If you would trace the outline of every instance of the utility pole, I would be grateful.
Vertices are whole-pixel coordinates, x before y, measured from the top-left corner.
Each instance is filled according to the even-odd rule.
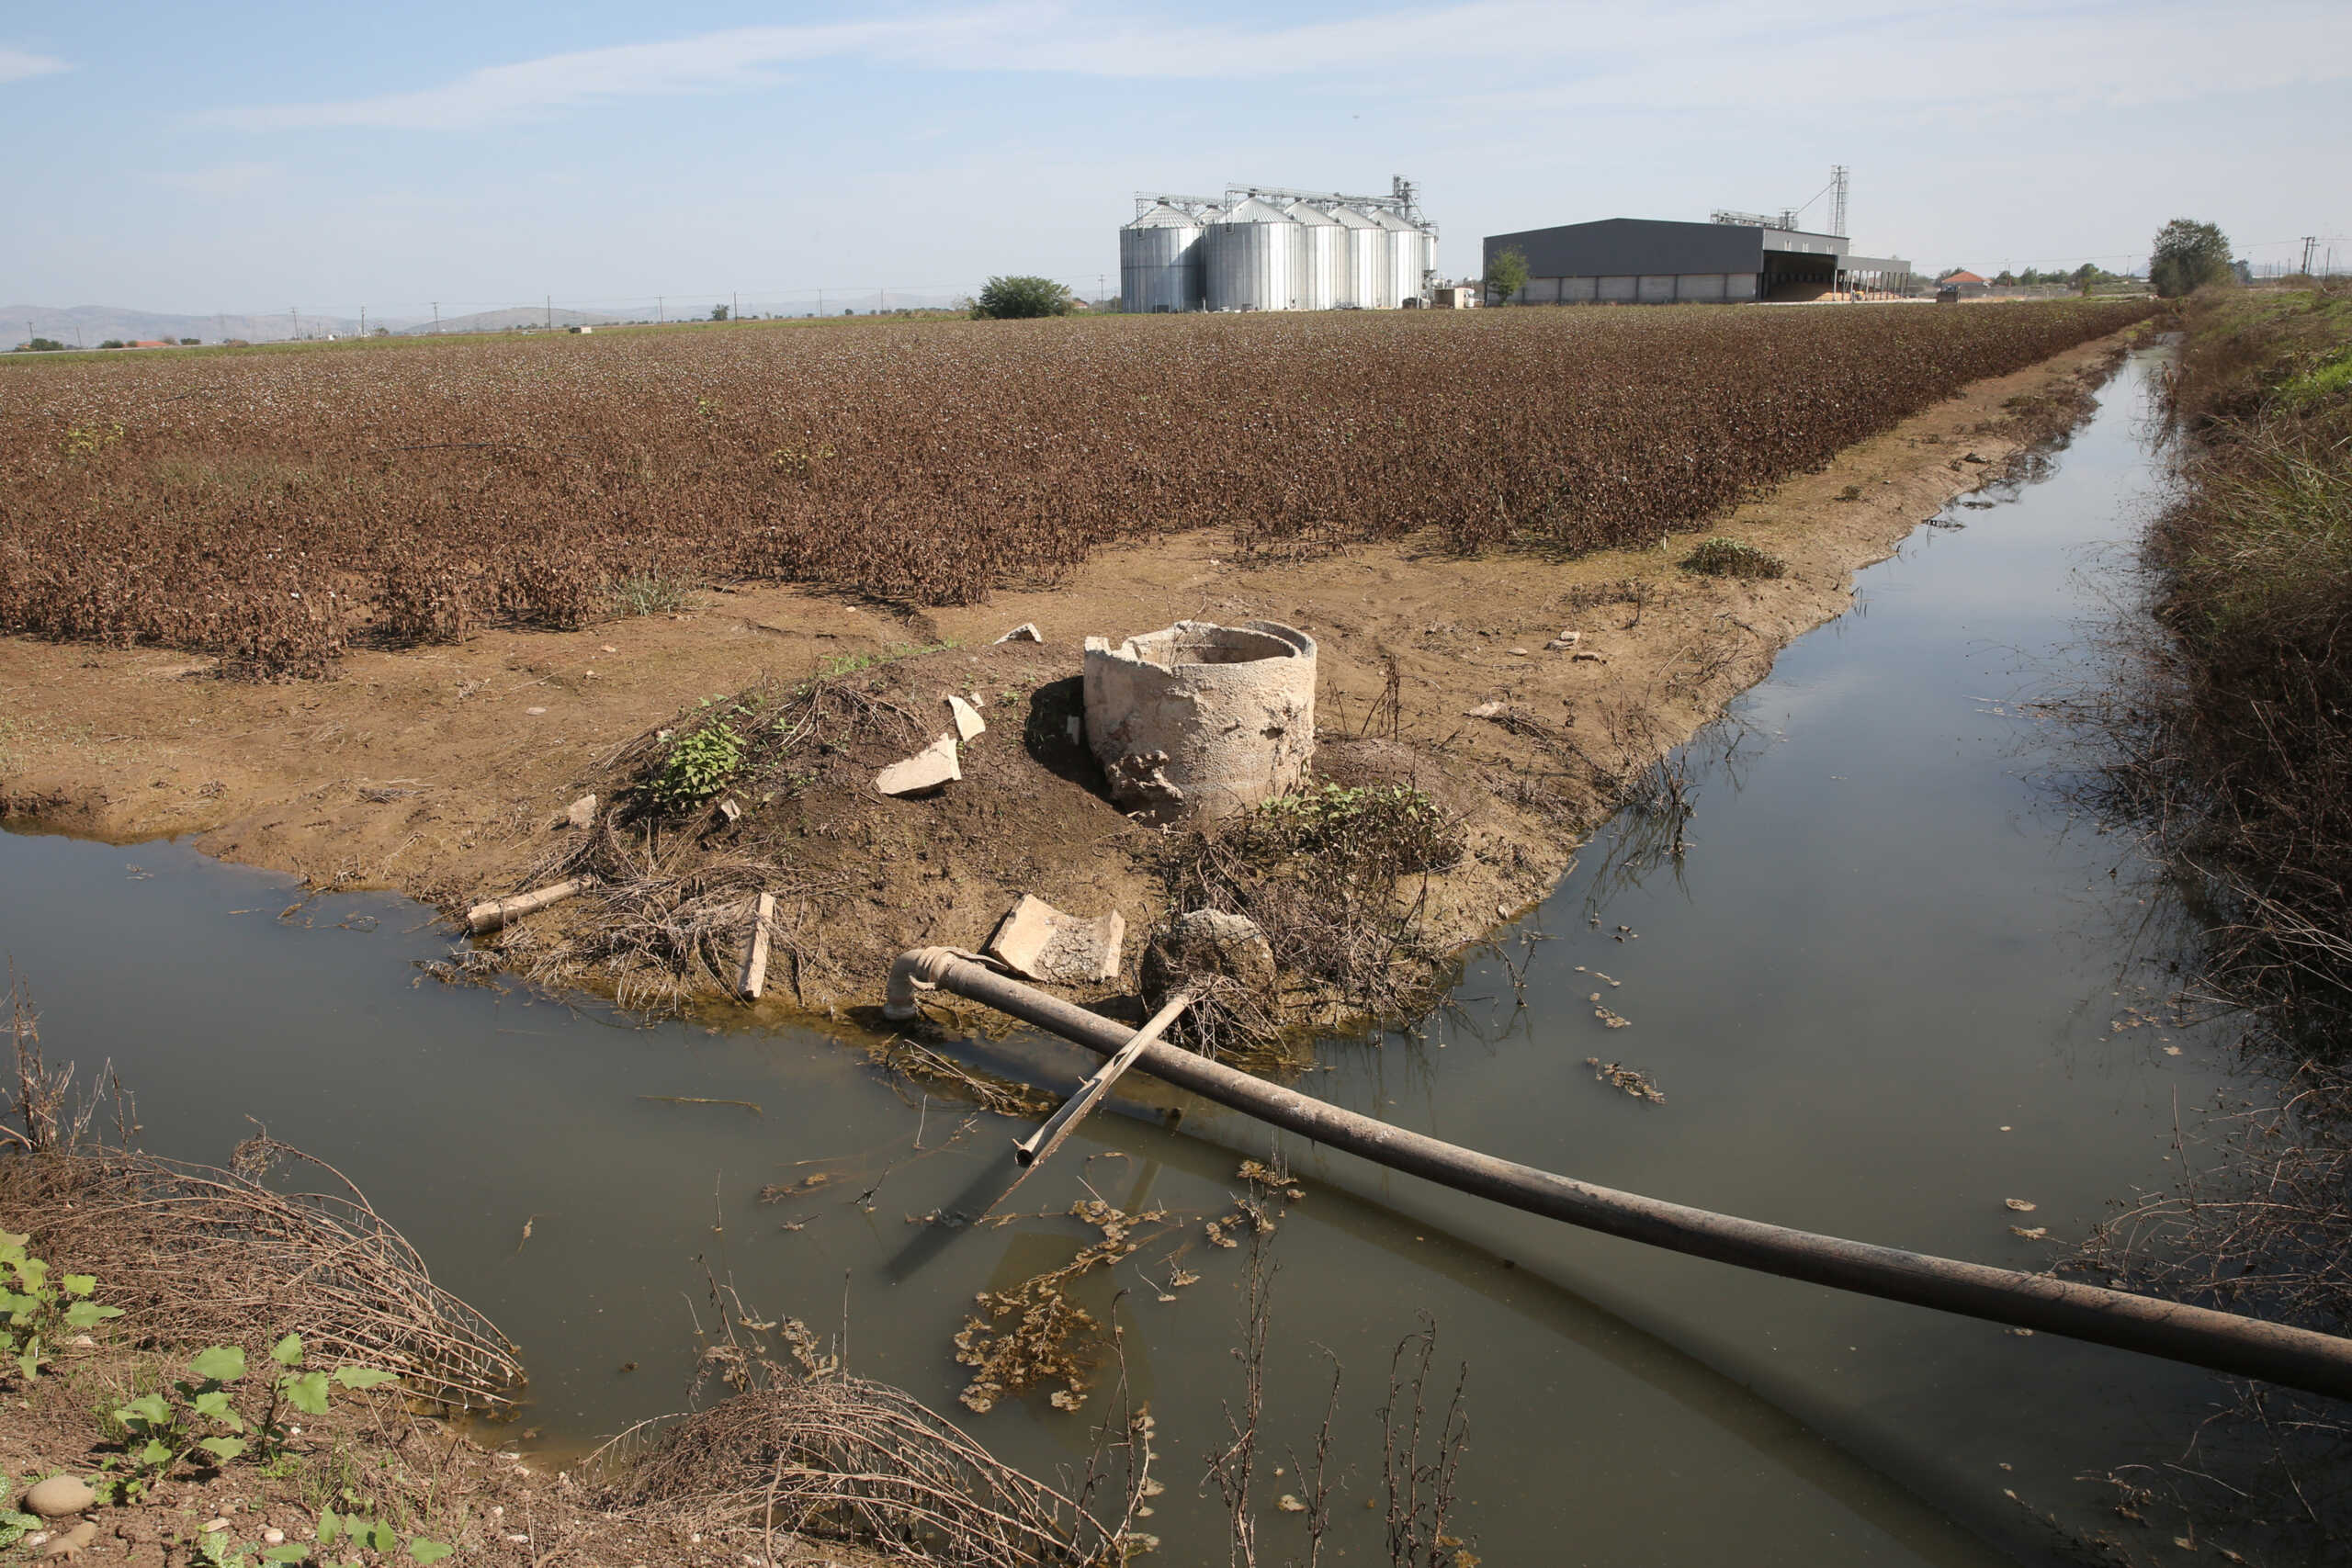
[[[665,297],[657,297],[657,324],[666,323],[666,303]]]
[[[300,335],[299,323],[299,307],[289,307],[290,334],[293,339],[299,339]]]
[[[360,326],[359,336],[364,339],[367,335],[366,316],[366,307],[363,303],[360,308]]]
[[[2318,237],[2308,235],[2301,238],[2303,246],[2301,271],[2304,276],[2310,276],[2312,272],[2312,264]]]
[[[441,324],[438,310],[438,300],[432,302],[432,306],[434,317],[434,330],[435,336],[441,333]]]
[[[741,320],[740,291],[730,293],[731,305],[730,313],[730,320]]]
[[[546,324],[550,331],[552,324],[552,314],[551,293],[546,297]]]

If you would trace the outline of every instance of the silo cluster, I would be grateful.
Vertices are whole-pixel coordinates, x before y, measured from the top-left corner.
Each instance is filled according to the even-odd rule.
[[[1389,197],[1354,197],[1249,188],[1228,190],[1223,198],[1139,195],[1137,216],[1120,231],[1123,309],[1129,312],[1391,309],[1427,303],[1435,266],[1436,228],[1419,216],[1409,184],[1399,179]]]

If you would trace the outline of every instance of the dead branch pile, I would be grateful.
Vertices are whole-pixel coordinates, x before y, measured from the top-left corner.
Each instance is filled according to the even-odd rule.
[[[288,1145],[260,1135],[240,1145],[228,1170],[107,1147],[0,1160],[0,1198],[13,1224],[34,1232],[46,1255],[97,1278],[97,1299],[125,1310],[125,1320],[151,1346],[236,1344],[262,1356],[280,1336],[296,1331],[329,1360],[398,1371],[409,1391],[441,1404],[492,1412],[512,1408],[525,1378],[514,1347],[484,1316],[432,1280],[419,1254],[339,1171]],[[285,1193],[266,1183],[273,1167],[297,1163],[332,1177],[337,1190]]]
[[[673,1530],[759,1549],[784,1534],[862,1542],[894,1557],[983,1568],[1018,1568],[1090,1560],[1102,1547],[1102,1533],[1069,1497],[997,1461],[967,1434],[899,1390],[846,1376],[775,1379],[665,1426],[623,1436],[599,1455],[613,1474],[600,1500],[605,1508]]]

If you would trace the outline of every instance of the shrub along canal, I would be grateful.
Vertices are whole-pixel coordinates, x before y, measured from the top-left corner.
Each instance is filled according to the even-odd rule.
[[[1860,606],[1788,649],[1772,677],[1686,752],[1698,808],[1678,861],[1658,821],[1628,813],[1603,829],[1554,898],[1464,973],[1453,1007],[1413,1035],[1326,1041],[1306,1091],[1488,1152],[1623,1189],[1796,1226],[2016,1268],[2044,1267],[2120,1193],[2167,1182],[2174,1110],[2207,1100],[2228,1070],[2216,1041],[2173,1020],[2162,964],[2121,844],[2049,791],[2052,740],[2025,698],[2078,678],[2082,621],[2123,588],[2121,554],[2161,478],[2146,443],[2160,353],[2142,352],[2106,390],[2098,414],[2035,482],[1960,504],[1863,577]],[[681,1406],[708,1308],[700,1258],[753,1307],[842,1341],[854,1371],[910,1389],[1033,1473],[1083,1461],[1090,1422],[1031,1395],[970,1416],[950,1342],[975,1299],[1068,1261],[1095,1233],[1061,1213],[1080,1198],[1169,1211],[1175,1229],[1071,1293],[1122,1331],[1129,1380],[1159,1417],[1162,1562],[1222,1562],[1221,1506],[1195,1487],[1242,1381],[1236,1359],[1248,1252],[1204,1241],[1272,1140],[1249,1121],[1195,1105],[1172,1127],[1149,1085],[1090,1121],[1006,1207],[1038,1217],[972,1226],[1008,1173],[1007,1144],[1030,1127],[898,1081],[825,1031],[734,1032],[691,1021],[641,1028],[596,1004],[435,982],[413,966],[448,950],[427,908],[386,896],[299,897],[282,878],[204,860],[184,846],[0,836],[0,944],[32,985],[51,1059],[114,1060],[157,1152],[220,1161],[254,1123],[339,1166],[418,1244],[440,1280],[516,1337],[535,1382],[520,1446],[571,1454],[633,1419]],[[1466,1359],[1471,1430],[1454,1525],[1488,1562],[1962,1565],[2042,1556],[2055,1533],[2111,1525],[2105,1471],[2174,1459],[2214,1379],[2133,1356],[1746,1273],[1510,1213],[1309,1147],[1283,1148],[1303,1190],[1275,1231],[1260,1497],[1267,1560],[1304,1551],[1304,1528],[1275,1499],[1300,1492],[1335,1357],[1345,1367],[1332,1463],[1343,1475],[1332,1545],[1380,1558],[1379,1409],[1392,1346],[1429,1314],[1445,1373]],[[978,1049],[1069,1085],[1092,1063],[1065,1046],[1016,1035]],[[1588,1058],[1645,1074],[1663,1104],[1600,1082]]]

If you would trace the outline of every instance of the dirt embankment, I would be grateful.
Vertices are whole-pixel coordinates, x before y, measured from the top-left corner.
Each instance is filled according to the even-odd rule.
[[[887,800],[856,782],[872,759],[853,744],[776,804],[749,803],[802,873],[782,918],[795,933],[771,1005],[824,1010],[876,998],[890,955],[920,942],[975,946],[1020,892],[1090,917],[1117,908],[1138,933],[1165,914],[1164,833],[1126,818],[1100,794],[1080,754],[1054,743],[1085,635],[1128,635],[1182,619],[1287,621],[1321,643],[1318,770],[1340,780],[1408,779],[1462,817],[1468,852],[1430,886],[1422,919],[1437,947],[1458,948],[1549,891],[1623,776],[1679,742],[1764,673],[1785,643],[1847,607],[1854,570],[1881,558],[1954,494],[1977,487],[2072,414],[2120,347],[2108,338],[1967,391],[1707,525],[1780,557],[1785,576],[1742,581],[1679,570],[1694,539],[1561,561],[1526,553],[1463,558],[1407,542],[1294,562],[1231,561],[1221,531],[1102,553],[1065,583],[927,615],[786,589],[712,590],[690,614],[609,621],[577,633],[489,632],[452,649],[352,655],[338,680],[277,685],[226,682],[183,655],[0,641],[0,813],[119,840],[193,833],[205,852],[343,886],[387,886],[448,906],[512,889],[560,852],[564,806],[585,790],[610,791],[627,744],[700,701],[854,669],[861,687],[932,725],[948,692],[983,696],[991,730],[967,750],[965,779],[935,799]],[[1044,644],[993,643],[1023,621],[1042,628]],[[1564,630],[1583,634],[1573,653],[1544,647]]]

